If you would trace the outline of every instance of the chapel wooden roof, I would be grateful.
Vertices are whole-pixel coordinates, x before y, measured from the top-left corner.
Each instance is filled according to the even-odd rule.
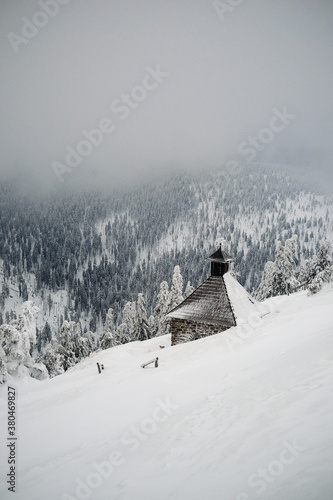
[[[167,314],[167,318],[172,318],[210,324],[216,324],[228,328],[236,325],[235,315],[234,315],[223,276],[211,276],[206,280],[188,297],[180,304]]]

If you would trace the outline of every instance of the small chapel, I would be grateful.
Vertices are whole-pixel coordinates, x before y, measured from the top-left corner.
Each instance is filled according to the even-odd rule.
[[[260,305],[230,273],[230,264],[233,259],[224,249],[223,251],[221,243],[219,248],[206,259],[210,262],[210,276],[182,302],[167,314],[167,318],[170,322],[171,330],[171,345],[176,345],[205,337],[222,332],[239,324],[243,321],[247,321],[252,314],[261,317]]]

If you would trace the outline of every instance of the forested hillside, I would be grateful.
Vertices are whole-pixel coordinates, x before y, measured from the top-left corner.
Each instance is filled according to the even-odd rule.
[[[12,182],[0,186],[0,324],[13,318],[24,300],[35,300],[42,309],[37,321],[40,329],[48,320],[54,333],[58,332],[64,319],[80,321],[87,330],[101,331],[108,309],[113,307],[115,323],[120,324],[123,305],[143,293],[149,315],[154,308],[160,283],[164,280],[170,282],[175,264],[180,266],[185,286],[189,279],[195,287],[207,276],[208,266],[204,259],[215,247],[216,238],[226,238],[228,251],[234,256],[234,265],[240,281],[251,293],[257,288],[266,262],[274,259],[276,240],[284,241],[296,233],[298,258],[304,260],[316,252],[321,241],[333,238],[333,204],[331,199],[300,183],[289,170],[258,164],[246,164],[231,175],[222,169],[191,175],[183,173],[127,189],[99,192],[64,191],[31,196],[18,191]]]

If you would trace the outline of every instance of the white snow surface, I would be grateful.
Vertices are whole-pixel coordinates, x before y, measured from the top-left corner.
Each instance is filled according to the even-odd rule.
[[[6,477],[9,466],[7,462],[7,385],[0,388],[0,426],[1,430],[0,463],[0,498],[20,500],[71,500],[75,499],[118,500],[308,500],[333,500],[333,288],[329,284],[319,293],[310,297],[304,292],[267,301],[272,312],[245,329],[240,325],[223,333],[189,343],[170,347],[170,336],[127,344],[96,353],[61,376],[42,381],[27,378],[10,380],[8,385],[16,387],[17,421],[16,494],[7,490]],[[159,356],[158,369],[151,365],[143,369],[140,364]],[[96,362],[104,363],[104,370],[99,375]]]

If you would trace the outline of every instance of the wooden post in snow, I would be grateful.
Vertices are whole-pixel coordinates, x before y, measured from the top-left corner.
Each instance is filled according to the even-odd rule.
[[[142,367],[143,368],[144,368],[149,365],[153,363],[155,364],[155,368],[159,367],[158,366],[158,357],[154,358],[156,359],[150,360],[150,361],[145,363],[141,365]]]

